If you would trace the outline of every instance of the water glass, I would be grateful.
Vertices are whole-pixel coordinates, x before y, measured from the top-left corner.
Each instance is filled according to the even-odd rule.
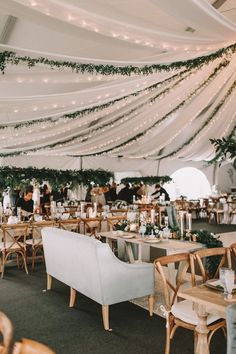
[[[227,294],[226,287],[225,276],[226,270],[229,268],[223,267],[219,269],[219,278],[220,282],[224,289],[224,293],[225,295]]]
[[[228,300],[232,298],[232,291],[234,287],[235,274],[234,270],[230,269],[226,269],[225,274],[225,283],[227,294],[227,298]]]

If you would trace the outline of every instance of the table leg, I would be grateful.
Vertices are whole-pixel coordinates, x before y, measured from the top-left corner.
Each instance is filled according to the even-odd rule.
[[[126,249],[130,263],[134,263],[135,261],[133,251],[131,245],[131,243],[129,242],[125,242],[126,248]]]
[[[207,338],[209,330],[208,331],[207,324],[207,318],[208,314],[206,311],[204,306],[202,305],[196,305],[195,304],[198,317],[198,324],[196,327],[196,331],[198,335],[197,344],[195,350],[195,354],[209,354],[209,348]]]

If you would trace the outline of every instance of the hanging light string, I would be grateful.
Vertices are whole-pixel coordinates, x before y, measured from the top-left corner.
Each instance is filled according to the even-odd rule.
[[[219,64],[217,68],[215,68],[213,73],[197,88],[189,95],[187,99],[183,101],[179,104],[173,109],[164,116],[157,122],[151,127],[143,132],[136,135],[136,136],[121,144],[112,148],[95,153],[89,154],[85,154],[86,156],[103,154],[114,150],[120,147],[128,145],[131,141],[135,141],[152,129],[152,128],[158,124],[160,124],[160,121],[167,119],[169,115],[178,110],[185,104],[201,89],[210,81],[217,75],[218,71],[222,69],[227,65],[228,65],[228,61],[224,60],[223,62]],[[62,146],[68,142],[69,141],[65,140],[63,141],[57,142],[46,146],[28,149],[23,151],[8,152],[0,154],[0,156],[11,156],[18,155],[22,153],[32,152],[43,149],[48,148],[53,148],[58,145]]]
[[[184,70],[178,73],[177,73],[166,79],[157,82],[143,89],[141,89],[135,92],[118,98],[102,104],[69,113],[63,115],[58,117],[49,117],[31,120],[29,121],[23,121],[19,123],[14,123],[0,124],[0,129],[3,129],[11,127],[15,129],[26,127],[38,124],[43,122],[46,123],[46,122],[53,123],[60,120],[64,118],[67,119],[76,119],[95,112],[101,111],[111,106],[120,101],[129,99],[131,97],[135,97],[144,92],[148,92],[153,90],[161,86],[169,83],[173,81],[177,78],[180,78],[188,72],[188,70]]]
[[[204,128],[209,124],[216,114],[217,114],[224,104],[227,98],[232,94],[236,87],[236,79],[226,94],[220,102],[215,108],[211,114],[201,127],[186,141],[178,148],[174,151],[168,154],[161,157],[160,160],[164,159],[165,158],[172,157],[179,153],[182,149],[189,145],[190,143],[194,141],[194,140],[197,136],[202,130]]]
[[[186,100],[182,102],[170,112],[169,112],[150,128],[148,130],[150,132],[154,125],[155,126],[159,124],[163,121],[168,118],[169,114],[175,112],[173,111],[177,110],[188,101],[189,101],[191,97],[195,95],[198,91],[198,90],[202,88],[206,85],[209,80],[211,81],[217,74],[219,70],[222,70],[224,66],[229,64],[225,62],[224,63],[220,63],[217,68],[215,68],[213,73],[199,86],[192,92]],[[104,151],[98,152],[100,153],[94,153],[88,154],[88,148],[87,150],[83,150],[83,154],[87,156],[94,155],[99,155],[104,153]],[[114,147],[107,150],[109,151],[116,151],[117,145]],[[59,142],[61,143],[56,143],[57,146],[62,147],[64,146],[64,143]],[[128,140],[135,142],[134,141],[140,140],[135,137]],[[104,143],[98,147],[95,147],[96,148],[102,148],[100,147],[107,145]],[[120,146],[123,145],[125,146],[128,145],[126,141],[125,143],[120,144]],[[147,132],[145,131],[140,135],[143,135]],[[50,147],[54,146],[56,145],[52,143]],[[93,140],[93,145],[92,149],[94,149],[94,145],[94,141]],[[109,144],[112,141],[110,141],[106,143]],[[72,144],[75,142],[71,140]],[[116,138],[119,140],[120,138],[121,137]],[[47,154],[48,152],[50,150],[47,150]],[[137,128],[133,129],[136,130],[136,129]]]
[[[91,74],[110,75],[121,75],[130,76],[131,74],[142,75],[149,75],[162,71],[179,70],[177,69],[185,68],[189,70],[195,68],[200,68],[204,65],[208,64],[218,58],[226,57],[227,58],[236,52],[236,44],[232,44],[227,47],[218,50],[212,53],[191,59],[173,62],[169,64],[156,64],[141,66],[140,67],[131,65],[125,66],[103,65],[102,64],[98,65],[90,63],[89,64],[66,61],[59,61],[53,60],[43,57],[34,58],[27,56],[21,56],[12,51],[4,51],[0,53],[0,70],[3,75],[8,64],[13,65],[17,65],[21,63],[27,64],[28,67],[31,68],[39,64],[48,66],[52,69],[70,69],[76,73],[83,73],[87,72]]]

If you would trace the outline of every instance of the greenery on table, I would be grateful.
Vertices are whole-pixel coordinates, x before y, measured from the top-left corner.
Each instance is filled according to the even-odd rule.
[[[171,181],[172,179],[171,177],[167,176],[146,176],[144,177],[127,177],[122,179],[121,182],[121,183],[125,184],[130,183],[136,185],[140,184],[142,182],[143,184],[150,185],[154,185],[158,183],[166,183]]]
[[[160,226],[152,223],[146,223],[146,230],[144,234],[145,235],[154,235],[156,236],[160,233],[158,232],[162,229],[159,227]]]
[[[198,230],[196,231],[192,231],[191,234],[196,236],[196,241],[201,243],[204,245],[208,248],[214,248],[223,247],[223,243],[222,242],[219,238],[219,236],[217,236],[213,233],[208,232],[210,231],[204,230]],[[218,266],[219,262],[219,256],[215,256],[210,258],[206,260],[206,268],[210,275],[214,274]]]
[[[115,229],[118,230],[125,231],[129,231],[129,221],[127,220],[123,220],[121,221],[120,221],[114,225]]]
[[[72,188],[78,185],[82,184],[86,186],[90,185],[91,182],[104,186],[109,182],[111,178],[115,178],[113,172],[107,171],[100,169],[95,170],[91,169],[79,170],[59,170],[44,168],[38,169],[40,168],[30,167],[26,168],[12,167],[5,166],[0,168],[0,191],[8,187],[14,188],[18,187],[23,188],[33,182],[36,183],[41,184],[47,180],[53,188],[58,188],[62,186],[68,185]]]

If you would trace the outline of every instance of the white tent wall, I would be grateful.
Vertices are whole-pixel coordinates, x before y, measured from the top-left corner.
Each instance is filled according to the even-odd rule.
[[[217,184],[219,185],[221,191],[227,192],[230,193],[232,187],[236,188],[236,170],[231,163],[229,163],[224,165],[219,169],[218,178]]]

